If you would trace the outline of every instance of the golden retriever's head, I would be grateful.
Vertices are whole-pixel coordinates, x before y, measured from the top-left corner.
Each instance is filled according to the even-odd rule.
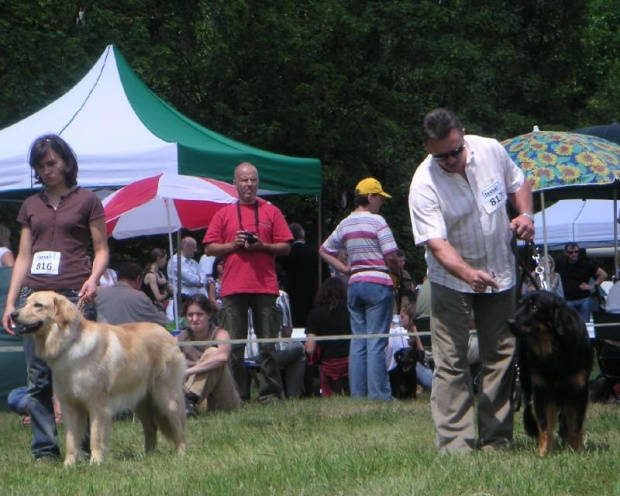
[[[76,306],[65,297],[52,291],[42,291],[31,294],[28,298],[25,305],[18,310],[12,312],[11,317],[14,323],[18,325],[17,331],[21,334],[26,334],[37,333],[41,331],[49,332],[56,326],[61,329],[65,328],[71,323],[79,320],[80,316]]]

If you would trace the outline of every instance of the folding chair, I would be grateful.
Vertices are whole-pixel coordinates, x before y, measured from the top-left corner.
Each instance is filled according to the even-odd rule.
[[[620,314],[597,312],[593,312],[594,330],[594,345],[601,376],[605,379],[606,383],[612,394],[617,397],[613,391],[613,386],[620,381]]]

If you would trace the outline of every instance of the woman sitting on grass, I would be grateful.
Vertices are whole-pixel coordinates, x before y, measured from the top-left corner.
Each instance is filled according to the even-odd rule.
[[[196,416],[198,407],[202,411],[210,410],[229,411],[237,409],[242,403],[229,367],[231,349],[231,345],[227,343],[209,345],[181,346],[181,350],[185,355],[188,367],[185,374],[186,378],[184,387],[186,396],[186,408],[188,416]],[[204,341],[230,341],[230,336],[227,330],[212,325],[211,319],[216,312],[206,295],[196,294],[187,299],[184,305],[183,314],[187,322],[188,327],[180,333],[177,338],[179,342]]]

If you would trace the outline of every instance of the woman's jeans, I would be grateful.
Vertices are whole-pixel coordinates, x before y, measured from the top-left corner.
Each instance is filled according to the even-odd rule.
[[[357,282],[348,285],[348,308],[350,312],[352,335],[385,334],[386,338],[353,339],[350,346],[349,372],[350,392],[352,397],[367,397],[372,400],[390,401],[394,399],[391,394],[388,374],[385,361],[385,350],[388,343],[388,337],[390,325],[392,318],[393,290],[391,286],[367,282]]]
[[[31,451],[35,459],[49,457],[60,457],[53,402],[52,377],[50,369],[44,361],[35,355],[35,347],[33,335],[24,335],[23,339],[25,356],[28,373],[28,392],[29,396],[28,407],[30,413],[33,438]],[[95,306],[91,303],[87,303],[84,309],[84,316],[89,320],[96,321],[97,314]],[[19,296],[18,309],[23,306],[28,296],[35,291],[28,288],[22,288]],[[56,292],[65,296],[75,304],[78,300],[78,292],[70,290],[56,290]],[[90,446],[87,425],[87,428],[83,442],[83,451],[90,452]]]

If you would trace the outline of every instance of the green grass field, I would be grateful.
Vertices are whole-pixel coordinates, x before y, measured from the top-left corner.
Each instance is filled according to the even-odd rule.
[[[187,431],[189,450],[185,457],[175,455],[170,444],[162,440],[157,452],[148,456],[143,454],[141,425],[130,421],[116,421],[113,427],[109,457],[103,465],[93,467],[83,462],[71,469],[64,469],[61,464],[34,464],[29,453],[30,429],[22,426],[16,414],[0,413],[0,495],[238,495],[401,495],[593,495],[620,494],[620,405],[594,404],[588,413],[586,450],[579,455],[560,445],[554,453],[543,459],[537,458],[535,441],[524,436],[519,413],[517,419],[514,450],[491,454],[478,451],[468,456],[441,456],[436,453],[428,397],[425,393],[415,401],[382,404],[344,398],[330,400],[310,399],[263,406],[252,404],[235,413],[206,415],[189,421]]]

